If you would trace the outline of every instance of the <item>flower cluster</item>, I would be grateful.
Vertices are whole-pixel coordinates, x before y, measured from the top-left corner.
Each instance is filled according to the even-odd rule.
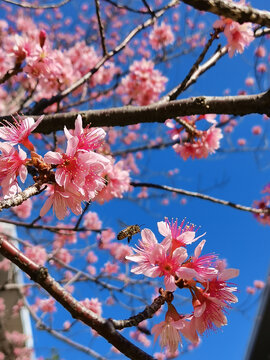
[[[35,148],[28,138],[30,134],[39,124],[43,120],[43,115],[35,122],[33,118],[29,117],[24,119],[14,120],[13,124],[6,121],[0,129],[0,139],[4,139],[4,143],[0,143],[0,149],[1,153],[0,158],[0,183],[2,190],[4,196],[9,197],[14,195],[21,190],[18,184],[17,177],[19,176],[22,183],[24,183],[28,173],[26,165],[27,165],[27,154],[19,145],[17,150],[14,146],[20,144],[24,146],[31,151]]]
[[[136,61],[130,66],[129,70],[129,74],[123,78],[117,90],[118,94],[122,95],[122,99],[125,104],[133,102],[138,105],[147,105],[156,101],[157,101],[160,95],[165,89],[165,85],[168,79],[161,74],[158,70],[154,69],[154,62],[143,59],[140,61]]]
[[[65,127],[65,133],[67,140],[67,146],[66,153],[62,153],[49,151],[44,155],[44,161],[48,164],[54,165],[56,170],[55,173],[55,182],[49,190],[50,195],[41,210],[40,215],[42,216],[53,206],[55,212],[58,219],[62,219],[66,216],[68,206],[78,216],[81,212],[81,201],[89,201],[93,199],[98,191],[105,185],[104,180],[101,175],[109,161],[109,160],[102,155],[94,152],[101,144],[105,136],[105,131],[102,129],[83,129],[81,116],[79,115],[75,122],[75,130],[73,136]]]
[[[185,116],[184,121],[186,124],[186,128],[182,126],[183,127],[178,128],[174,121],[169,120],[165,123],[170,129],[168,133],[172,138],[174,140],[180,139],[180,143],[173,145],[173,148],[177,154],[179,154],[185,161],[189,158],[196,159],[207,158],[209,154],[213,154],[220,146],[220,140],[223,137],[221,129],[216,127],[216,121],[212,119],[212,115],[205,115],[200,117],[197,119],[191,119]],[[213,124],[207,130],[203,131],[196,129],[195,122],[203,118]]]
[[[255,217],[258,221],[264,225],[270,225],[270,214],[269,210],[270,204],[270,184],[268,184],[263,188],[262,193],[266,195],[260,200],[254,202],[254,206],[260,209],[265,210],[265,213],[258,214],[254,214]]]
[[[167,346],[173,354],[176,350],[178,345],[181,341],[180,333],[192,342],[196,344],[199,340],[198,334],[203,334],[206,330],[226,325],[227,321],[224,311],[231,306],[229,304],[237,302],[237,297],[231,293],[236,291],[236,287],[230,286],[227,281],[232,278],[237,276],[239,272],[237,269],[227,269],[225,261],[218,259],[216,255],[211,254],[205,255],[201,255],[204,246],[206,241],[202,240],[197,246],[192,256],[188,256],[186,247],[199,239],[203,235],[196,237],[196,230],[193,224],[186,224],[184,219],[179,226],[177,220],[170,222],[166,218],[165,221],[158,222],[158,229],[160,233],[164,238],[161,243],[158,242],[154,233],[149,229],[143,229],[141,233],[142,237],[137,248],[133,248],[134,254],[125,258],[138,264],[130,270],[136,274],[143,274],[149,277],[163,277],[166,290],[172,292],[178,288],[182,289],[184,288],[190,291],[192,297],[193,313],[186,315],[179,315],[176,310],[170,302],[167,303],[169,307],[164,321],[152,329],[156,336],[161,335],[161,346]]]
[[[156,50],[160,50],[163,47],[169,45],[173,43],[175,39],[171,26],[167,24],[163,21],[159,26],[155,23],[154,27],[149,36],[149,41],[152,48]]]
[[[67,142],[66,152],[54,151],[48,151],[43,158],[34,152],[35,148],[28,138],[31,133],[39,124],[44,117],[40,117],[36,123],[33,118],[28,117],[24,119],[14,120],[13,124],[6,121],[0,130],[0,138],[6,141],[0,144],[0,183],[4,197],[9,197],[21,191],[18,183],[17,176],[24,183],[28,175],[27,166],[35,166],[38,175],[33,178],[40,185],[47,185],[46,193],[48,197],[40,212],[40,216],[44,216],[52,206],[58,219],[62,220],[68,213],[69,209],[78,216],[82,212],[81,203],[85,201],[96,200],[100,202],[104,202],[116,197],[122,197],[123,192],[129,190],[130,177],[128,171],[123,168],[123,162],[114,163],[114,160],[96,152],[103,142],[106,134],[102,128],[87,128],[83,129],[81,116],[79,114],[75,123],[75,130],[71,132],[66,127],[64,131]],[[18,144],[23,145],[31,154],[31,158],[27,158],[27,153],[18,146],[18,150],[13,147]]]
[[[242,53],[247,45],[248,46],[254,39],[254,36],[252,28],[252,24],[250,23],[239,24],[239,23],[227,18],[221,17],[221,19],[216,21],[212,27],[219,29],[223,29],[223,30],[228,42],[228,45],[227,43],[229,57],[233,56],[235,52]]]

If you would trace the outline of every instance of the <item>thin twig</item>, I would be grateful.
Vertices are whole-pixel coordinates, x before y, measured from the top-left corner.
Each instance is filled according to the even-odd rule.
[[[66,4],[72,0],[64,0],[57,4],[45,5],[35,5],[25,2],[18,3],[12,0],[1,0],[3,1],[10,4],[25,8],[36,9],[43,9],[58,8]]]
[[[79,343],[72,340],[70,336],[68,337],[53,329],[45,324],[40,317],[38,317],[29,304],[24,296],[23,297],[23,301],[31,316],[35,321],[38,326],[36,327],[40,330],[44,330],[56,338],[62,341],[76,349],[85,353],[89,355],[98,360],[106,360],[108,359],[104,357],[99,354],[95,351]]]
[[[198,69],[201,62],[203,61],[206,54],[215,39],[217,39],[220,32],[220,29],[216,29],[211,35],[210,33],[210,38],[206,44],[203,50],[193,65],[185,78],[180,84],[180,85],[171,90],[164,98],[168,101],[174,100],[185,90],[187,85],[191,78]]]
[[[203,194],[196,192],[189,191],[164,185],[153,184],[151,183],[147,183],[131,182],[130,185],[134,187],[142,187],[153,188],[167,191],[184,195],[192,197],[198,198],[216,203],[234,208],[235,209],[250,212],[256,214],[268,214],[270,209],[260,209],[249,207],[231,202],[229,201],[216,198]]]
[[[100,5],[99,0],[95,0],[96,12],[96,14],[98,22],[99,30],[101,41],[101,43],[103,51],[103,57],[105,57],[106,56],[108,52],[107,52],[105,40],[104,27],[101,19],[100,10]]]

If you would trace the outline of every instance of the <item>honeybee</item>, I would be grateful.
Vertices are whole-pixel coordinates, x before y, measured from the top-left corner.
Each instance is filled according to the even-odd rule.
[[[117,236],[118,241],[119,240],[122,240],[126,238],[127,236],[128,240],[128,244],[132,238],[132,236],[140,232],[141,232],[140,226],[136,224],[137,225],[132,225],[128,226],[124,229],[119,232]]]

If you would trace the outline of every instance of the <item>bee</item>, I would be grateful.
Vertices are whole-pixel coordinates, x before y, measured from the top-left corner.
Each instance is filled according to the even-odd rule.
[[[124,229],[119,232],[117,236],[118,241],[119,240],[122,240],[126,238],[127,236],[128,240],[128,244],[132,238],[132,236],[140,232],[141,232],[140,226],[136,224],[137,225],[132,225],[128,226]]]

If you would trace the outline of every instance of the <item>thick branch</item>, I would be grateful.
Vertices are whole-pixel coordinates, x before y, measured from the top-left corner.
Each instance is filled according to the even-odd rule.
[[[235,209],[250,212],[256,214],[263,214],[268,213],[270,209],[259,209],[246,206],[234,203],[229,201],[216,198],[203,194],[196,192],[189,191],[164,185],[153,184],[149,183],[143,183],[131,182],[130,185],[136,187],[145,187],[158,189],[167,191],[184,195],[192,197],[198,198],[216,203],[234,208]]]
[[[242,5],[229,0],[181,0],[185,3],[199,10],[210,12],[236,21],[242,24],[242,23],[249,22],[260,25],[270,27],[270,12],[257,9],[253,8],[250,6]]]
[[[91,311],[86,308],[81,304],[57,282],[50,276],[46,268],[38,266],[38,265],[28,258],[13,245],[2,237],[0,237],[0,253],[14,263],[44,289],[64,307],[68,310],[72,317],[81,321],[95,330],[110,343],[116,347],[119,351],[131,359],[138,360],[153,360],[153,358],[131,343],[115,330],[113,323],[97,316]]]
[[[261,114],[266,114],[270,116],[270,91],[253,95],[228,96],[220,97],[205,96],[195,97],[172,101],[167,103],[159,103],[141,107],[131,106],[98,110],[91,110],[79,112],[82,117],[85,126],[91,123],[93,127],[112,126],[125,126],[140,123],[152,123],[157,122],[161,123],[170,118],[192,115],[213,114],[228,114],[236,116],[239,115],[241,116],[254,113]],[[77,116],[78,112],[70,112],[66,113],[62,113],[46,115],[35,131],[40,133],[47,134],[54,131],[63,130],[64,126],[68,128],[74,128],[74,123]],[[12,122],[13,120],[11,116],[2,116],[0,121],[5,119]],[[37,120],[40,116],[32,116]]]

